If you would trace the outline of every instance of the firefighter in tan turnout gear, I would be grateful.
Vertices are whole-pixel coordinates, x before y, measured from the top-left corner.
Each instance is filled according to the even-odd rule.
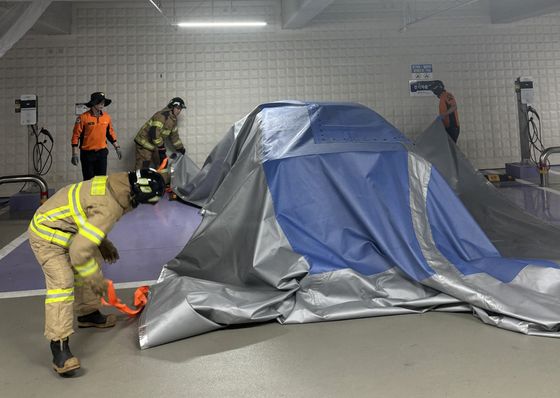
[[[105,328],[115,326],[116,319],[114,315],[104,315],[99,310],[101,304],[100,300],[106,289],[106,282],[102,274],[100,266],[103,260],[109,263],[115,262],[119,257],[117,250],[107,237],[114,224],[126,213],[141,203],[155,204],[164,193],[165,185],[163,178],[154,169],[143,169],[138,171],[117,173],[106,176],[97,176],[90,180],[68,186],[58,191],[37,210],[29,226],[29,239],[31,247],[44,273],[46,282],[45,315],[45,335],[51,342],[51,349],[53,356],[53,366],[56,372],[64,376],[72,375],[80,366],[79,360],[72,355],[69,346],[69,337],[73,332],[73,318],[76,311],[79,327],[90,327]]]
[[[180,97],[174,97],[164,109],[154,114],[141,128],[134,139],[136,146],[136,158],[135,169],[150,167],[150,164],[157,168],[165,157],[165,149],[164,140],[169,137],[172,145],[178,153],[185,154],[185,149],[178,133],[177,118],[181,111],[186,108],[185,102]]]

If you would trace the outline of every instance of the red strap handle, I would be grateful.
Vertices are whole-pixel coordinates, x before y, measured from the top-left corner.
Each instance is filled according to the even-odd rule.
[[[148,296],[149,286],[142,286],[136,289],[134,296],[134,305],[137,309],[132,309],[122,302],[116,293],[114,286],[113,281],[107,279],[107,295],[108,301],[103,296],[101,299],[102,304],[106,306],[112,306],[124,313],[132,317],[134,317],[140,313],[143,309],[146,304],[148,299],[147,294]]]
[[[168,163],[168,157],[165,157],[156,171],[160,172],[166,168]]]

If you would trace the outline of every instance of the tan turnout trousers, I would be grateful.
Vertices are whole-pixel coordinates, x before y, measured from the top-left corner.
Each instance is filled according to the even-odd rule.
[[[97,310],[101,307],[100,297],[85,285],[77,272],[72,267],[67,249],[51,243],[30,233],[29,240],[32,249],[44,273],[47,291],[60,291],[59,297],[52,297],[51,301],[45,300],[45,329],[44,334],[47,339],[56,341],[64,339],[74,333],[73,327],[74,313],[78,316],[89,314]],[[97,260],[101,263],[101,257]]]
[[[153,150],[149,150],[143,147],[136,143],[135,148],[135,169],[139,169],[144,168],[144,162],[148,162],[148,167],[152,167],[157,169],[161,162],[157,149]]]

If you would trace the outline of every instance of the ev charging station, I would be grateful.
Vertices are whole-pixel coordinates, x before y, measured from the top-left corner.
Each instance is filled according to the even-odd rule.
[[[0,176],[0,184],[15,183],[35,183],[39,189],[39,195],[35,192],[26,192],[26,184],[15,194],[10,197],[9,201],[10,211],[35,211],[54,191],[48,188],[47,182],[41,177],[47,174],[51,167],[53,162],[52,151],[54,144],[54,140],[50,132],[44,128],[38,128],[38,99],[36,94],[24,94],[15,100],[15,112],[19,113],[20,125],[27,127],[28,133],[28,137],[33,137],[34,143],[30,140],[28,142],[28,174]],[[33,169],[34,173],[29,172]]]
[[[535,160],[531,158],[531,147],[538,143],[532,141],[530,130],[532,123],[532,118],[529,113],[535,114],[538,119],[538,115],[532,106],[534,99],[534,86],[532,78],[528,77],[518,77],[515,82],[515,89],[517,96],[517,101],[519,128],[519,134],[521,158],[521,162],[506,163],[506,174],[516,178],[521,178],[521,179],[538,177],[539,173],[538,166]],[[540,135],[540,131],[537,133]]]
[[[37,123],[37,96],[33,94],[26,95],[21,95],[19,102],[20,118],[20,124],[25,126],[36,125]]]

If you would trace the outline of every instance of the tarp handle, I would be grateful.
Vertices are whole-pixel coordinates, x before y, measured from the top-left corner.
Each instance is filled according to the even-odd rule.
[[[137,288],[134,294],[134,305],[137,309],[132,309],[122,302],[116,293],[113,282],[112,280],[107,280],[107,301],[103,296],[101,299],[102,304],[105,306],[113,306],[118,310],[132,317],[134,317],[140,313],[143,309],[147,302],[148,297],[149,286],[141,286]]]
[[[168,162],[168,157],[165,157],[156,171],[160,172],[164,170],[167,166]]]

